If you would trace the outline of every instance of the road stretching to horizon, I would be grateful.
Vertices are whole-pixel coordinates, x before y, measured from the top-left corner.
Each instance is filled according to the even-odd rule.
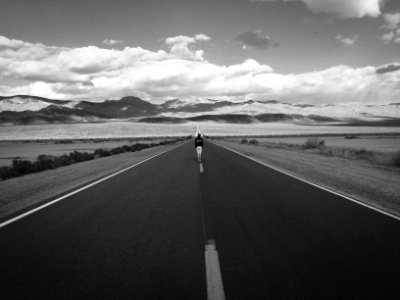
[[[278,172],[209,142],[205,143],[202,165],[197,164],[193,142],[189,142],[111,178],[84,190],[0,229],[0,299],[63,298],[68,299],[193,299],[222,298],[224,292],[226,299],[396,299],[400,293],[400,221]],[[220,291],[210,291],[210,285],[215,284]]]

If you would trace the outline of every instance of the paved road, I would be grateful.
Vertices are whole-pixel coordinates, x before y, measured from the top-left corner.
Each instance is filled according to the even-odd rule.
[[[218,251],[226,299],[369,299],[394,299],[400,292],[400,221],[396,220],[260,165],[241,156],[210,143],[205,144],[203,163],[204,173],[200,173],[193,146],[191,142],[182,146],[0,229],[0,299],[62,298],[103,299],[207,299],[204,251],[206,242],[214,239]]]

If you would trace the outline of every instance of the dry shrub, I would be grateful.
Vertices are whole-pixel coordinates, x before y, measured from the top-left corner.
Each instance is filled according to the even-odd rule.
[[[356,139],[359,137],[353,134],[346,134],[345,137],[345,139]]]
[[[250,144],[248,145],[258,145],[259,143],[259,141],[255,139],[251,139],[248,143]]]
[[[315,137],[314,137],[306,140],[306,142],[302,145],[303,149],[310,149],[323,148],[325,145],[325,141]]]
[[[400,151],[399,151],[395,153],[392,158],[392,162],[394,166],[400,167]]]

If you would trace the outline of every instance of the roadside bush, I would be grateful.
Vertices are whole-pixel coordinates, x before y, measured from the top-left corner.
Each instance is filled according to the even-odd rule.
[[[106,157],[111,156],[111,152],[102,148],[101,148],[94,150],[94,154],[95,158],[102,157]]]
[[[334,157],[339,157],[348,159],[367,160],[376,163],[376,162],[386,164],[387,158],[381,156],[377,153],[370,151],[364,149],[344,148],[338,147],[329,147],[322,149],[319,153],[323,155]]]
[[[304,149],[310,149],[323,148],[325,145],[325,141],[314,137],[315,138],[310,138],[306,140],[302,147]]]
[[[258,145],[259,144],[258,140],[254,139],[252,139],[247,143],[250,145]]]
[[[248,142],[248,140],[244,138],[240,141],[240,144],[247,144]]]
[[[75,160],[72,159],[70,155],[64,154],[63,155],[56,157],[55,162],[56,168],[63,166],[66,166],[75,163]]]
[[[400,167],[400,151],[397,152],[393,155],[392,162],[394,166]]]
[[[373,160],[374,158],[374,153],[370,151],[368,151],[364,149],[356,149],[354,152],[354,154],[355,158],[360,159],[368,159]]]
[[[11,177],[12,177],[11,174],[11,167],[9,166],[4,166],[0,167],[0,178],[3,180],[7,179]]]
[[[353,134],[345,134],[344,138],[347,139],[356,139],[359,137]]]
[[[125,151],[123,147],[119,147],[111,149],[111,154],[114,155],[124,153]]]
[[[27,160],[14,159],[12,162],[12,167],[15,174],[22,175],[30,173],[34,171],[33,168],[33,164],[31,161]]]
[[[147,144],[138,143],[131,146],[131,151],[133,152],[137,151],[141,151],[142,150],[151,147]],[[157,145],[165,145],[165,143],[161,142]]]
[[[122,147],[125,153],[126,152],[130,152],[131,150],[130,151],[131,147],[128,145],[123,145]]]
[[[71,144],[75,143],[71,140],[68,140],[65,139],[61,140],[57,140],[56,139],[55,144]]]
[[[94,159],[94,155],[93,153],[83,152],[74,151],[69,154],[70,162],[81,162]]]
[[[37,159],[33,164],[36,172],[51,169],[55,169],[56,167],[56,160],[54,156],[48,155],[39,155]]]

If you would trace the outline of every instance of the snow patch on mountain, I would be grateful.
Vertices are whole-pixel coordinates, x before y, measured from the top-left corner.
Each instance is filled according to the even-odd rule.
[[[30,98],[14,97],[13,98],[9,98],[1,100],[0,103],[0,112],[5,111],[13,111],[17,112],[28,111],[38,111],[51,105],[51,103],[45,102],[34,98]]]
[[[400,118],[400,106],[390,105],[366,105],[358,104],[323,105],[301,105],[286,103],[266,103],[254,101],[248,101],[246,102],[238,103],[217,108],[207,113],[212,115],[225,114],[246,114],[252,116],[263,114],[284,114],[308,116],[313,115],[337,119],[341,120],[352,119],[368,120],[380,118]],[[184,117],[188,117],[203,114],[201,113],[194,113],[196,114],[187,113]]]

